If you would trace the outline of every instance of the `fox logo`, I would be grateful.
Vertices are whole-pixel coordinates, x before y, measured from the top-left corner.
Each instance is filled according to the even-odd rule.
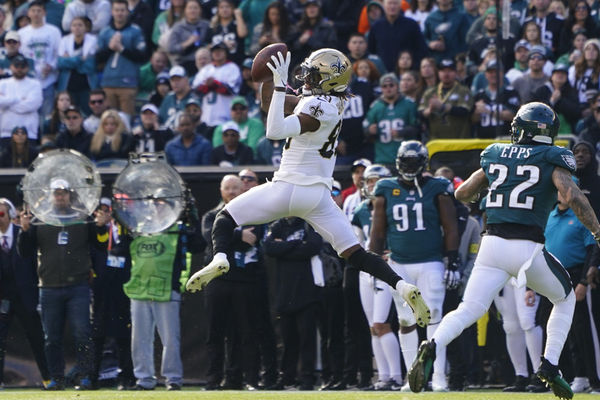
[[[154,257],[159,256],[165,251],[165,247],[163,243],[157,241],[155,242],[150,242],[146,241],[138,244],[136,251],[138,257],[143,258],[150,258]]]

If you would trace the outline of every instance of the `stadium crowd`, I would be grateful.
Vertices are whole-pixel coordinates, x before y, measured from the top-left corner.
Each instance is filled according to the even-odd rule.
[[[353,75],[337,148],[337,164],[350,166],[353,185],[344,189],[336,182],[330,194],[361,232],[354,209],[371,195],[365,170],[377,163],[395,173],[396,153],[404,141],[465,138],[493,139],[510,135],[510,124],[520,105],[533,100],[549,104],[560,117],[560,134],[573,134],[576,174],[597,215],[600,211],[600,182],[597,159],[600,149],[600,0],[512,0],[508,18],[490,0],[369,0],[173,0],[169,1],[139,0],[7,0],[0,8],[0,163],[0,168],[27,168],[39,153],[57,148],[74,148],[100,166],[125,165],[129,152],[165,152],[169,164],[181,166],[222,166],[279,165],[285,140],[267,140],[258,84],[251,80],[252,58],[262,47],[283,41],[291,52],[293,71],[313,51],[327,46],[344,52],[352,64]],[[405,325],[389,297],[383,320],[376,322],[367,307],[358,271],[350,271],[327,243],[304,221],[288,217],[269,226],[241,227],[234,236],[237,266],[205,288],[208,364],[206,390],[245,389],[401,390],[411,355],[406,349],[427,332]],[[212,259],[210,234],[215,215],[229,201],[260,182],[253,170],[243,169],[238,176],[226,174],[221,183],[221,203],[200,218],[196,235],[180,233],[167,269],[158,272],[171,281],[172,295],[162,293],[158,305],[148,304],[157,294],[140,291],[128,247],[134,239],[109,217],[111,201],[102,201],[103,216],[81,236],[89,239],[79,245],[93,249],[89,262],[79,265],[97,271],[90,299],[86,271],[70,271],[48,278],[48,270],[36,272],[35,247],[50,257],[56,245],[35,239],[26,222],[19,234],[17,212],[9,200],[0,201],[1,260],[0,292],[0,384],[9,322],[16,315],[26,329],[46,389],[63,389],[70,381],[82,390],[98,387],[103,350],[108,338],[119,354],[119,389],[152,390],[158,382],[150,359],[155,325],[164,344],[162,374],[168,389],[179,390],[184,380],[179,345],[180,283],[191,267],[180,258],[182,236],[189,252],[201,252],[207,244],[206,261]],[[447,348],[447,381],[433,390],[463,390],[471,385],[505,385],[508,391],[547,391],[531,373],[537,366],[549,305],[532,292],[517,292],[512,302],[516,312],[507,311],[508,286],[487,315]],[[574,323],[560,365],[575,392],[600,391],[596,357],[600,354],[594,340],[600,320],[600,276],[593,242],[582,233],[579,244],[560,221],[568,210],[557,208],[548,227],[555,253],[569,271],[578,299]],[[484,220],[477,204],[469,210],[457,203],[461,263],[460,284],[447,287],[443,313],[455,309],[474,261]],[[77,369],[65,379],[61,329],[57,301],[67,302],[69,318],[77,319]],[[276,264],[275,304],[269,305],[265,261]],[[449,168],[429,172],[459,185],[461,181]],[[70,191],[65,182],[54,182],[53,191]],[[36,312],[39,277],[42,317]],[[273,329],[271,306],[278,314],[278,330]],[[61,299],[50,288],[68,288]],[[300,86],[291,73],[289,91]],[[502,36],[499,18],[509,20]],[[381,282],[371,282],[372,290],[381,290]],[[379,376],[374,380],[373,354]],[[88,310],[93,298],[92,322]]]

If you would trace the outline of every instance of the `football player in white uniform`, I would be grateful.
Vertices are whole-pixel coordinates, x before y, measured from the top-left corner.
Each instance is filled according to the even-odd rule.
[[[301,65],[302,71],[298,79],[304,82],[301,96],[286,95],[288,72],[291,56],[289,52],[285,56],[279,52],[267,65],[273,73],[273,81],[265,82],[262,88],[262,109],[268,108],[266,131],[267,138],[275,140],[286,139],[280,167],[275,173],[272,181],[251,189],[230,202],[216,217],[212,233],[214,258],[207,266],[193,275],[186,286],[189,291],[201,290],[213,279],[228,271],[230,263],[226,256],[230,253],[234,228],[239,225],[259,224],[290,216],[300,217],[308,222],[352,266],[367,272],[394,287],[412,308],[418,323],[423,326],[429,322],[430,312],[417,287],[403,281],[387,264],[381,257],[366,251],[360,245],[347,218],[331,198],[332,175],[336,157],[335,151],[341,126],[347,88],[351,75],[351,65],[347,57],[337,50],[327,48],[314,51]]]

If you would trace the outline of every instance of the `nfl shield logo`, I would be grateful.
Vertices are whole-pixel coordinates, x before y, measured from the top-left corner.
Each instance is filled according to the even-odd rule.
[[[563,155],[561,156],[566,165],[571,169],[574,170],[576,169],[576,163],[573,155],[571,154],[566,154],[568,155]]]

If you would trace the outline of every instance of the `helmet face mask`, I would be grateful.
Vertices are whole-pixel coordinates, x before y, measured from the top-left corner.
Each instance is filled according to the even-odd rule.
[[[515,144],[543,144],[552,145],[559,129],[560,123],[558,118],[554,110],[545,104],[537,102],[532,102],[524,105],[519,109],[511,124],[511,141]]]
[[[428,162],[429,157],[427,148],[420,141],[410,140],[402,143],[397,152],[396,165],[399,175],[405,180],[409,181],[413,180],[423,172]]]
[[[315,94],[319,94],[338,93],[343,94],[347,89],[351,76],[351,67],[350,62],[344,54],[334,49],[325,48],[313,52],[309,57],[305,59],[301,65],[301,74],[295,77],[300,81],[304,82],[311,91]]]
[[[361,194],[364,198],[375,199],[374,192],[375,183],[380,179],[392,176],[391,172],[385,166],[378,164],[373,164],[366,168],[363,174],[363,179],[361,187]],[[373,183],[372,187],[370,189],[368,184]]]

